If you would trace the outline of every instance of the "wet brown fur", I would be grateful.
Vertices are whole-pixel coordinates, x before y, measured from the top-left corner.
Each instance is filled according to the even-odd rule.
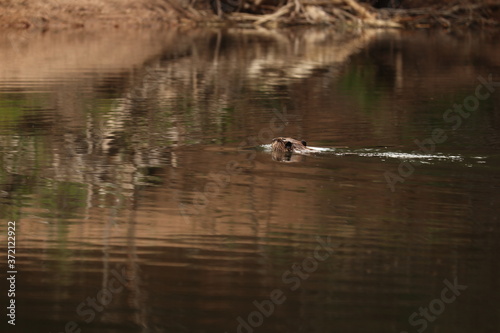
[[[301,141],[291,138],[281,137],[277,137],[272,140],[272,145],[271,143],[272,151],[275,152],[286,153],[286,152],[290,153],[295,152],[302,152],[308,150],[307,145],[305,141]]]

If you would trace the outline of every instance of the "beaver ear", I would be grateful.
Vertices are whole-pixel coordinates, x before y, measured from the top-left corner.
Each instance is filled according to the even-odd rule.
[[[306,141],[302,140],[301,143],[304,145],[302,146],[307,146],[307,145]]]

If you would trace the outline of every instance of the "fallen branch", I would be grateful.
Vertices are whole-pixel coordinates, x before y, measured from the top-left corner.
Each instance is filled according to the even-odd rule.
[[[457,2],[451,5],[439,8],[435,7],[412,9],[391,9],[387,8],[377,10],[365,4],[361,4],[355,0],[289,0],[282,6],[266,4],[259,0],[240,0],[246,1],[247,7],[242,4],[242,8],[250,8],[252,13],[225,13],[219,22],[234,22],[240,25],[265,26],[272,26],[302,24],[322,24],[351,26],[371,28],[429,28],[436,26],[447,28],[458,25],[471,26],[498,25],[497,21],[488,17],[488,13],[500,8],[500,1],[465,4]],[[217,0],[221,1],[236,1],[234,0]]]
[[[289,12],[295,4],[291,2],[277,10],[274,14],[263,15],[259,17],[261,18],[255,21],[255,25],[263,25],[263,24],[273,20],[273,21],[289,13]]]

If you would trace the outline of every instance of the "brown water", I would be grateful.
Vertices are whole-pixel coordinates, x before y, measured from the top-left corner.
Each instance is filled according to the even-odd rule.
[[[79,32],[3,34],[0,39],[0,210],[3,259],[1,275],[3,281],[7,275],[7,222],[16,220],[15,297],[6,296],[10,285],[2,283],[2,332],[430,332],[500,332],[500,264],[496,257],[500,252],[500,84],[484,85],[489,79],[500,82],[500,47],[497,35],[481,34],[452,35],[441,32],[370,32],[343,34],[323,30],[270,32],[226,31],[122,31],[94,34]],[[275,136],[289,136],[307,140],[310,146],[338,148],[308,155],[294,155],[288,163],[276,161],[264,146]],[[9,324],[6,307],[15,298],[15,326]]]

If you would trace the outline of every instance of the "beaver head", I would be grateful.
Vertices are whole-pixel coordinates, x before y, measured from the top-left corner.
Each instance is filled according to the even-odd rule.
[[[300,141],[292,138],[278,137],[279,138],[274,138],[271,145],[273,153],[274,152],[288,152],[290,153],[299,151],[303,151],[307,149],[307,145],[306,141]]]

